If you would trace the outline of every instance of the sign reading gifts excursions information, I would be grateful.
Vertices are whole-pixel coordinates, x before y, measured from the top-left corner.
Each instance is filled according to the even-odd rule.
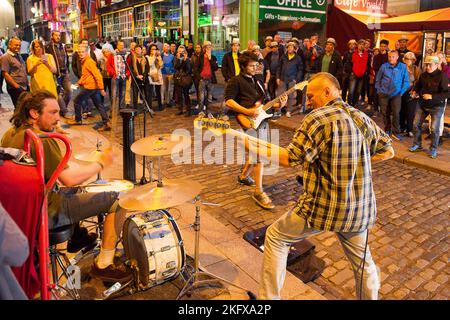
[[[327,0],[260,0],[259,17],[260,20],[283,21],[297,21],[307,23],[318,23],[325,24],[326,18]]]

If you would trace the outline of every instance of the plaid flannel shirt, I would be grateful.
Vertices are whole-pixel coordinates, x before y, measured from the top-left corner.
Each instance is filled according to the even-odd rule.
[[[376,217],[376,203],[372,180],[371,155],[387,150],[391,145],[391,140],[388,135],[379,128],[376,123],[362,112],[348,105],[339,98],[330,102],[327,106],[314,110],[305,117],[301,125],[297,130],[292,141],[288,147],[289,161],[291,166],[303,165],[303,182],[304,192],[299,198],[294,209],[294,213],[298,214],[306,219],[310,227],[320,230],[339,232],[360,232],[374,225]]]

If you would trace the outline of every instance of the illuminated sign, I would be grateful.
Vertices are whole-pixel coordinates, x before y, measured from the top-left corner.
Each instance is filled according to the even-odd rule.
[[[260,0],[259,18],[260,20],[283,21],[296,21],[308,23],[319,23],[324,24],[326,20],[326,16],[327,0]]]

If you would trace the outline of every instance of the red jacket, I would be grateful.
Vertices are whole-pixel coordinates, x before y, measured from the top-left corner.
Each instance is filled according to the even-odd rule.
[[[115,65],[115,55],[113,54],[111,54],[108,58],[106,62],[106,67],[108,75],[112,77],[114,80],[117,77]],[[126,62],[131,66],[132,61],[131,58],[131,54],[128,54],[126,58]],[[128,78],[129,78],[131,74],[129,69],[127,66],[125,69],[127,79]]]
[[[359,51],[357,50],[356,49],[352,56],[353,67],[352,68],[353,73],[359,78],[363,76],[367,70],[368,60],[369,57],[367,49],[366,51],[365,49],[361,57],[359,54]]]
[[[110,54],[112,55],[108,56],[106,63],[106,67],[108,75],[114,79],[116,78],[116,71],[115,67],[114,54]]]

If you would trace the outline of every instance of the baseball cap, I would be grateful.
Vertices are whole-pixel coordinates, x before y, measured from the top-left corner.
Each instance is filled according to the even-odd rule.
[[[337,44],[335,39],[330,37],[330,38],[327,39],[326,43],[332,43],[335,47]]]
[[[439,58],[436,56],[433,55],[429,55],[425,57],[424,64],[430,64],[432,63],[439,64]]]

